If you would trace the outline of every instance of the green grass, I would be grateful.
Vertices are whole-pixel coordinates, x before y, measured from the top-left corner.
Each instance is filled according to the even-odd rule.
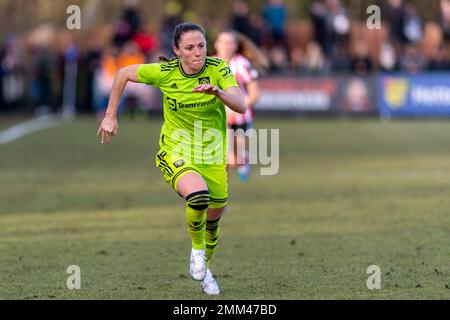
[[[190,242],[184,222],[184,201],[168,187],[154,163],[161,120],[120,121],[120,135],[107,147],[96,140],[97,120],[82,117],[76,121],[30,135],[0,147],[0,299],[447,299],[450,295],[450,235],[449,231],[450,183],[450,124],[442,121],[405,121],[393,122],[336,120],[258,119],[258,128],[280,128],[280,170],[276,176],[260,176],[258,167],[253,167],[253,176],[248,184],[241,184],[234,173],[229,176],[230,208],[222,220],[222,237],[211,266],[221,286],[222,294],[219,298],[208,298],[200,292],[199,284],[187,277]],[[382,290],[368,290],[366,268],[374,263],[382,270]],[[82,290],[68,290],[66,268],[70,265],[80,265]],[[0,122],[2,131],[19,119],[3,118]]]

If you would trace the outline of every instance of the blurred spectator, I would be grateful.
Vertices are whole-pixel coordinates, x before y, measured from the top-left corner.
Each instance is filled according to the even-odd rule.
[[[327,42],[331,40],[330,30],[328,30],[327,25],[326,16],[327,10],[324,4],[318,1],[314,1],[309,11],[313,26],[314,32],[314,38],[316,42],[320,45],[323,52],[328,56],[331,54],[331,49]]]
[[[3,111],[5,102],[4,103],[3,90],[3,76],[4,72],[2,64],[2,62],[4,58],[4,49],[1,45],[0,48],[0,112]]]
[[[80,92],[80,88],[77,88],[78,67],[79,57],[79,48],[74,42],[70,42],[65,49],[63,55],[63,65],[64,63],[63,72],[63,85],[62,108],[62,116],[67,119],[71,119],[75,116],[76,112],[75,108],[76,106],[76,100],[77,92]]]
[[[285,72],[289,66],[288,56],[285,50],[281,47],[273,47],[269,52],[269,57],[271,62],[270,71],[276,73]]]
[[[47,114],[56,111],[53,104],[54,102],[54,93],[52,90],[52,85],[55,74],[57,71],[57,58],[53,52],[47,47],[43,46],[39,46],[32,49],[33,54],[32,63],[33,63],[32,70],[33,77],[32,86],[32,95],[35,107],[35,112],[38,114]]]
[[[55,50],[56,36],[56,30],[51,24],[42,24],[33,29],[27,39],[27,58],[22,62],[27,65],[29,74],[29,86],[32,108],[33,112],[39,115],[51,113],[56,111],[56,105],[62,81],[58,76],[62,67]]]
[[[130,27],[131,31],[131,35],[134,35],[139,29],[141,25],[141,19],[139,13],[139,0],[127,0],[126,3],[125,7],[123,11],[123,20],[127,22]]]
[[[435,54],[429,62],[427,69],[431,71],[446,71],[450,70],[450,64],[449,49],[448,45],[447,47],[443,44],[441,44]]]
[[[275,46],[279,46],[287,50],[287,45],[285,37],[285,23],[287,16],[287,9],[282,0],[268,0],[268,3],[264,6],[263,11],[263,16],[266,23],[269,29],[269,33],[271,42],[271,47]]]
[[[440,11],[438,19],[438,22],[442,30],[445,42],[450,40],[450,0],[441,0],[440,5]]]
[[[233,1],[232,7],[231,24],[231,28],[249,37],[250,39],[249,32],[252,29],[250,21],[249,8],[246,2],[241,0]]]
[[[100,67],[97,71],[95,78],[95,104],[94,102],[95,111],[100,119],[104,117],[104,114],[106,110],[110,93],[115,76],[118,70],[117,60],[118,50],[116,47],[110,46],[104,50],[100,63]]]
[[[311,42],[307,44],[306,49],[304,63],[305,71],[310,74],[322,74],[326,72],[327,68],[326,61],[321,48],[317,42]]]
[[[21,102],[23,101],[25,89],[24,77],[22,67],[22,58],[18,41],[15,37],[11,36],[6,39],[4,47],[0,51],[0,102],[2,105],[2,109],[10,111],[20,106]]]
[[[245,1],[241,0],[233,1],[232,8],[232,12],[231,16],[230,21],[231,28],[242,34],[246,36],[251,40],[258,46],[262,46],[262,33],[264,29],[264,21],[261,16],[255,13],[251,13],[248,5]]]
[[[340,0],[326,0],[326,4],[316,1],[313,3],[310,9],[310,14],[314,29],[314,33],[315,41],[319,43],[323,52],[328,59],[334,55],[335,46],[347,45],[350,29],[350,21],[347,13],[344,7],[341,5]]]
[[[330,38],[328,39],[330,46],[330,52],[333,57],[336,49],[341,51],[343,47],[347,46],[349,38],[350,30],[350,22],[347,11],[341,4],[340,0],[327,0],[326,3],[327,12],[326,17],[327,28],[327,32]]]
[[[386,42],[382,44],[381,49],[379,55],[379,60],[380,70],[389,72],[391,71],[395,71],[399,69],[399,61],[397,55],[393,46],[390,42]]]
[[[117,69],[130,65],[139,64],[145,63],[145,57],[134,42],[130,41],[124,45],[122,50],[119,55],[117,59]],[[130,114],[131,118],[135,118],[139,103],[140,89],[142,86],[141,84],[133,83],[129,83],[126,87],[123,96],[123,111],[127,111],[128,114]]]
[[[411,44],[405,47],[404,52],[400,59],[400,68],[408,73],[412,74],[416,74],[421,71],[423,71],[426,66],[426,61],[419,49],[417,45]]]
[[[81,80],[78,84],[78,89],[83,91],[79,93],[79,95],[77,106],[78,110],[84,112],[91,112],[94,110],[95,98],[95,75],[97,70],[100,66],[101,59],[102,55],[102,49],[98,43],[98,40],[92,37],[88,41],[88,45],[86,53],[80,57],[79,71]]]
[[[363,41],[357,41],[354,46],[354,53],[352,56],[350,64],[350,69],[355,73],[360,76],[366,75],[372,72],[372,62],[369,55],[369,49],[367,43]]]
[[[150,60],[150,56],[155,54],[157,49],[159,46],[158,39],[154,36],[153,35],[146,32],[142,29],[139,29],[134,36],[132,40],[138,47],[142,53],[146,56],[146,60]]]
[[[406,39],[408,43],[415,44],[421,41],[423,36],[423,22],[421,17],[417,13],[416,6],[412,3],[406,3],[404,7],[405,9],[404,25],[403,30]]]
[[[165,15],[163,19],[161,33],[160,37],[161,43],[161,49],[165,54],[169,53],[169,56],[173,56],[174,54],[172,46],[173,46],[172,41],[172,37],[175,26],[183,22],[181,16],[181,5],[177,1],[171,0],[166,3],[165,8]]]
[[[122,15],[118,22],[116,23],[114,39],[113,41],[115,45],[120,47],[125,43],[132,39],[140,28],[141,22],[138,10],[139,0],[127,0],[124,8],[123,9]]]
[[[340,73],[345,72],[349,72],[351,64],[350,66],[351,61],[348,57],[348,51],[346,46],[342,44],[338,44],[340,45],[335,45],[331,59],[331,69],[332,71]]]
[[[117,68],[119,69],[126,66],[134,64],[141,64],[145,63],[145,57],[138,47],[134,42],[130,41],[124,45],[119,54],[117,58]]]
[[[406,40],[404,33],[404,20],[405,12],[403,4],[403,0],[389,0],[387,10],[387,17],[389,28],[389,40],[393,45],[397,55],[401,54],[402,49],[404,44]]]
[[[258,47],[262,46],[263,42],[263,32],[265,27],[264,22],[264,20],[259,14],[255,13],[251,13],[249,19],[250,25],[250,29],[247,35]]]
[[[290,55],[290,60],[291,62],[289,70],[295,73],[302,73],[306,70],[304,65],[305,59],[303,49],[300,47],[296,47],[291,50]]]

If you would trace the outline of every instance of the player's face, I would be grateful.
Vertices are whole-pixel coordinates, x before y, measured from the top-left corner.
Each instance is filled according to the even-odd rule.
[[[227,32],[224,32],[220,33],[216,40],[215,45],[215,49],[219,57],[224,59],[227,60],[231,59],[237,50],[237,43],[235,37],[232,33]]]
[[[179,47],[174,47],[174,51],[176,55],[180,57],[183,68],[186,73],[195,73],[201,70],[204,64],[207,50],[206,45],[206,40],[203,34],[199,31],[190,31],[183,33],[180,39]]]

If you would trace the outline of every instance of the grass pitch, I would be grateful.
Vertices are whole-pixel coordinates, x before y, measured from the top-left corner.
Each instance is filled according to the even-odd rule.
[[[187,277],[190,242],[184,220],[184,201],[171,190],[154,164],[161,120],[120,121],[120,133],[109,146],[101,145],[96,138],[97,120],[89,118],[81,118],[55,128],[35,133],[0,147],[0,299],[448,299],[450,295],[450,217],[450,123],[442,121],[401,121],[384,123],[377,120],[341,120],[257,119],[257,128],[280,128],[280,170],[276,176],[260,176],[257,165],[248,184],[240,183],[234,171],[229,178],[230,208],[221,221],[222,236],[211,266],[222,289],[222,296],[210,298],[201,293],[198,283]],[[68,290],[66,268],[77,264],[81,269],[81,290]],[[366,270],[372,264],[381,268],[381,290],[368,290]],[[2,117],[0,121],[0,130],[6,129],[20,118]]]

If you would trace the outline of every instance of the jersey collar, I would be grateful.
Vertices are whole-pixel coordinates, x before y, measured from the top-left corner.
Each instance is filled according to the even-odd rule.
[[[181,63],[181,59],[178,59],[178,67],[181,74],[185,77],[190,78],[194,78],[201,74],[205,69],[206,65],[206,60],[201,70],[198,72],[194,74],[186,74],[183,69]]]

